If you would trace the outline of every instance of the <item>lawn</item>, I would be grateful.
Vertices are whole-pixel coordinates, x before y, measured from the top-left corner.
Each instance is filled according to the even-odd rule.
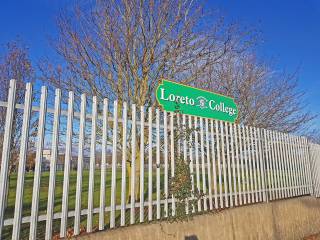
[[[31,172],[25,174],[25,182],[23,204],[23,216],[31,216],[32,194],[33,180],[34,174]],[[39,206],[39,215],[43,215],[46,214],[47,206],[48,188],[49,182],[49,172],[43,172],[41,178]],[[10,182],[8,202],[5,213],[5,219],[13,218],[15,201],[16,190],[17,174],[13,173],[10,177]],[[55,201],[54,208],[55,213],[61,212],[63,185],[63,171],[57,171],[56,176]],[[70,171],[68,207],[69,205],[69,211],[75,210],[76,190],[76,185],[77,175],[76,171]],[[88,187],[89,171],[84,169],[83,174],[82,195],[81,199],[82,209],[87,209],[88,201]],[[94,183],[94,208],[98,208],[100,199],[100,170],[96,168]],[[106,187],[105,191],[106,197],[106,206],[110,206],[111,174],[111,169],[108,169],[106,176]],[[117,168],[116,191],[116,204],[120,206],[121,194],[121,169]],[[38,222],[38,238],[43,240],[45,232],[45,221]],[[24,239],[28,238],[30,223],[24,223],[21,228],[21,238]],[[5,239],[11,239],[12,226],[4,226],[3,237]],[[54,220],[53,229],[54,234],[60,233],[60,219]],[[156,173],[154,169],[153,174],[153,200],[156,200]],[[145,174],[144,179],[145,199],[147,201],[147,194],[148,176],[146,171]],[[93,227],[98,227],[98,214],[94,214],[93,223]],[[116,225],[120,226],[120,211],[116,210]],[[68,226],[73,228],[74,222],[74,217],[70,217],[68,220]],[[161,193],[163,193],[163,187],[164,177],[162,169],[161,170]],[[109,213],[105,212],[105,222],[107,228],[109,224]],[[86,216],[81,216],[81,224],[86,227]],[[126,218],[126,223],[129,223],[129,212],[127,209]],[[200,185],[202,189],[202,177],[200,173]],[[139,215],[137,211],[136,218],[137,223]],[[147,220],[147,209],[145,209],[145,215]],[[128,191],[128,176],[127,178],[127,193]],[[222,192],[224,192],[224,184],[222,185]],[[224,183],[223,176],[222,178],[222,183]],[[240,183],[246,185],[245,182]],[[219,193],[219,189],[217,189],[218,195]],[[212,195],[214,192],[212,189]]]
[[[30,216],[31,214],[33,178],[34,174],[32,173],[26,173],[25,178],[25,183],[23,203],[23,212],[22,216]],[[49,172],[42,172],[41,181],[39,205],[39,215],[46,214],[49,179]],[[5,219],[13,218],[15,201],[17,174],[11,174],[10,178],[10,182],[8,202],[5,213]],[[57,171],[56,176],[56,180],[54,212],[61,212],[63,185],[63,171]],[[70,174],[68,206],[70,211],[75,209],[76,191],[76,185],[77,175],[76,171],[71,171]],[[88,187],[89,171],[83,171],[82,197],[81,198],[82,209],[86,209],[88,204]],[[94,191],[94,208],[99,207],[100,195],[100,170],[95,170]],[[106,176],[106,206],[110,206],[110,199],[111,169],[108,169]],[[121,169],[117,169],[116,203],[120,205],[121,195]],[[38,233],[39,239],[43,239],[45,228],[45,221],[43,221],[38,223]],[[28,238],[29,230],[29,223],[27,224],[23,224],[21,230],[21,238]],[[3,235],[4,239],[11,239],[11,234],[12,226],[4,227]],[[53,231],[57,233],[60,231],[60,219],[54,220]],[[93,226],[98,226],[98,214],[94,214]],[[72,227],[74,223],[73,217],[68,219],[68,226]],[[83,216],[81,223],[86,227],[86,216]],[[106,212],[106,225],[109,221],[109,214]],[[147,176],[145,176],[145,188],[147,185]],[[119,211],[117,211],[115,216],[119,217]],[[128,191],[128,177],[127,179],[127,193]],[[155,183],[155,173],[153,176]]]

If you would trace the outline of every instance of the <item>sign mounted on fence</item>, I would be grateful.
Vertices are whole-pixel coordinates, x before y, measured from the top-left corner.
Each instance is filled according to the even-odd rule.
[[[216,119],[230,122],[234,123],[237,118],[238,114],[238,110],[233,98],[189,86],[166,80],[162,80],[162,82],[158,87],[156,91],[156,96],[158,103],[162,106],[165,111],[174,112],[178,111],[184,114],[192,115],[196,116]]]

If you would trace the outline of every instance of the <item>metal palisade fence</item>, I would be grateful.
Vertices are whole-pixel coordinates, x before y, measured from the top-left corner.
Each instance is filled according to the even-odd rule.
[[[0,106],[5,114],[5,124],[1,133],[2,147],[0,186],[0,239],[43,239],[50,239],[55,235],[66,238],[71,230],[75,236],[84,231],[89,232],[166,218],[175,214],[175,195],[170,193],[170,178],[175,175],[175,157],[182,156],[189,165],[192,188],[203,194],[192,211],[199,212],[307,195],[320,196],[320,146],[309,142],[306,138],[278,132],[214,120],[175,113],[169,113],[156,109],[132,106],[115,101],[111,103],[107,99],[99,100],[95,97],[89,100],[84,94],[78,99],[73,92],[69,92],[67,101],[62,101],[62,92],[57,88],[52,108],[47,104],[50,99],[46,86],[41,88],[40,101],[36,106],[32,85],[27,83],[24,103],[16,103],[16,83],[11,79],[7,102],[0,102]],[[14,155],[12,150],[12,137],[14,131],[19,131],[18,154]],[[183,138],[176,141],[174,133],[182,129],[190,132],[187,139]],[[15,126],[18,110],[23,119],[19,129]],[[17,159],[16,164],[12,163],[13,156]],[[29,167],[30,156],[34,163]],[[35,134],[31,134],[33,127]]]

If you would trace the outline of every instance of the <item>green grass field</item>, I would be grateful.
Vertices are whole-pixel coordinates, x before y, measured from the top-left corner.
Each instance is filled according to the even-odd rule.
[[[34,173],[26,173],[25,178],[23,205],[23,216],[30,216],[32,203],[33,179]],[[43,172],[41,178],[41,183],[39,201],[39,215],[46,214],[48,193],[49,177],[49,172]],[[14,212],[17,175],[13,173],[10,178],[10,183],[8,201],[5,213],[5,219],[13,218]],[[63,171],[57,171],[56,178],[54,213],[61,212],[63,187]],[[76,171],[71,171],[70,174],[68,206],[70,211],[75,209],[76,191],[76,180],[77,178]],[[84,170],[83,174],[82,195],[81,197],[82,209],[86,209],[88,204],[88,186],[89,172]],[[94,193],[94,208],[99,207],[100,195],[100,170],[95,170]],[[110,197],[111,171],[108,168],[106,178],[106,187],[105,191],[106,197],[106,206],[110,206]],[[121,193],[121,170],[117,169],[116,203],[120,205]],[[38,223],[38,231],[39,239],[42,239],[45,229],[45,221],[43,221]],[[23,224],[21,231],[22,238],[27,238],[29,231],[29,223],[27,224]],[[11,232],[12,226],[8,226],[4,228],[4,233],[3,235],[4,239],[11,239]],[[58,233],[60,229],[60,219],[54,220],[53,231]],[[98,226],[98,214],[94,214],[93,226]],[[68,226],[73,226],[74,222],[74,218],[68,218]],[[86,227],[86,216],[83,216],[81,223]],[[110,214],[106,213],[106,224],[108,224]],[[145,186],[147,186],[147,177],[145,177]],[[128,188],[128,177],[127,179],[127,190]],[[119,211],[116,212],[117,216],[119,215]]]
[[[33,179],[34,175],[31,171],[31,173],[26,173],[25,178],[23,205],[23,217],[31,215]],[[42,215],[46,214],[49,182],[49,172],[43,172],[41,178],[39,205],[39,215]],[[10,177],[10,183],[8,201],[5,213],[5,219],[13,218],[14,213],[16,189],[17,174],[13,173]],[[63,185],[63,171],[57,171],[56,176],[55,201],[54,206],[54,212],[56,213],[61,212]],[[70,171],[68,207],[70,212],[75,209],[76,191],[76,185],[77,175],[76,171]],[[88,189],[89,171],[85,170],[83,173],[82,196],[81,197],[82,209],[87,209],[88,202]],[[94,192],[94,208],[98,208],[100,201],[100,169],[95,169]],[[106,176],[106,186],[105,190],[106,200],[106,206],[110,206],[111,176],[111,169],[108,169]],[[121,169],[117,169],[116,190],[116,204],[120,206],[121,194]],[[23,223],[21,229],[21,238],[26,239],[28,238],[30,223]],[[43,240],[45,232],[45,221],[40,221],[38,224],[38,238]],[[3,237],[5,239],[11,239],[12,226],[4,226]],[[53,229],[54,234],[60,232],[60,219],[54,220]],[[153,174],[153,200],[156,200],[156,174],[154,169]],[[147,193],[148,177],[145,172],[144,180],[145,198],[145,202],[147,199]],[[98,214],[94,214],[93,223],[93,227],[98,227]],[[120,225],[120,211],[116,210],[116,225]],[[68,226],[73,228],[74,222],[74,217],[70,217],[68,220]],[[107,228],[109,224],[109,213],[105,212],[105,222]],[[86,227],[86,216],[81,216],[81,224]],[[163,172],[161,169],[161,190],[163,190]],[[130,214],[127,209],[126,218],[126,223],[129,223],[129,216]],[[202,177],[200,174],[200,185],[202,189]],[[136,216],[136,222],[138,222],[139,215],[137,211]],[[147,208],[145,208],[145,219],[147,219]],[[128,192],[128,176],[127,178],[127,194]],[[224,185],[222,184],[222,192],[224,192]],[[222,176],[222,183],[224,183],[224,180]],[[242,184],[247,185],[243,181]],[[219,193],[219,189],[217,189],[218,195]],[[212,189],[212,195],[214,192]]]

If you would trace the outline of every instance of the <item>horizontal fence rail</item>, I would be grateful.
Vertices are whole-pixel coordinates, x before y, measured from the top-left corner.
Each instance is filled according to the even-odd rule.
[[[10,83],[7,102],[0,102],[0,108],[6,112],[5,125],[1,134],[2,150],[0,181],[0,239],[7,239],[51,239],[55,236],[66,237],[84,232],[89,232],[165,218],[176,215],[176,203],[175,194],[170,191],[170,179],[176,175],[176,160],[181,157],[189,166],[191,181],[192,197],[185,202],[193,205],[185,211],[194,213],[226,208],[261,202],[265,202],[305,195],[320,197],[320,145],[309,142],[306,138],[278,132],[176,113],[170,113],[157,109],[139,107],[116,101],[110,102],[106,99],[100,100],[96,97],[89,99],[84,93],[79,98],[69,91],[67,102],[63,101],[60,89],[56,89],[53,108],[49,107],[48,102],[51,98],[46,87],[41,87],[40,106],[35,106],[32,85],[26,84],[24,104],[15,102],[16,84],[13,79]],[[11,143],[13,131],[18,131],[20,135],[17,154]],[[22,124],[19,129],[15,126],[18,111],[20,112]],[[202,194],[194,205],[192,199],[197,191]],[[187,138],[182,136],[176,133],[188,132]]]

